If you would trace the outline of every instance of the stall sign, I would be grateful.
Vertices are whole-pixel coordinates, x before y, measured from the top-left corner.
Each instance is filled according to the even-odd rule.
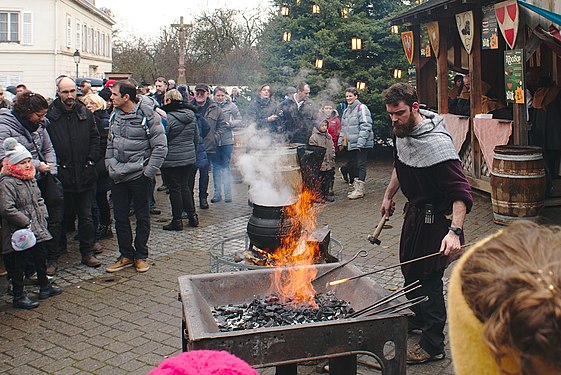
[[[430,43],[435,54],[437,58],[439,54],[439,30],[438,21],[434,21],[427,24],[427,29],[429,37]]]
[[[504,63],[505,85],[506,101],[511,103],[524,104],[524,86],[523,71],[524,73],[523,64],[524,60],[523,58],[524,54],[522,49],[518,49],[516,50],[504,51]]]
[[[519,11],[518,7],[517,0],[509,0],[494,5],[496,15],[502,35],[510,48],[513,50],[516,39],[519,21]]]
[[[427,28],[427,24],[421,24],[420,27],[420,55],[423,57],[430,57],[431,55],[431,49],[430,47],[429,36]]]
[[[467,11],[462,13],[456,14],[456,22],[460,38],[468,54],[470,54],[472,49],[473,42],[474,26],[474,22],[473,11]]]
[[[412,64],[414,51],[414,44],[413,31],[406,31],[401,33],[402,42],[405,53],[408,60],[409,64]]]
[[[483,6],[482,9],[483,14],[481,27],[481,31],[482,49],[498,49],[498,27],[495,12],[494,6],[490,5],[491,6]]]
[[[416,74],[416,66],[417,65],[413,64],[409,66],[407,70],[407,79],[408,83],[412,85],[415,89],[417,88],[416,85],[417,81]]]

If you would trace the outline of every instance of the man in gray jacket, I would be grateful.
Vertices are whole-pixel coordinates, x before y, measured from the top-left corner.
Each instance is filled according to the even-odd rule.
[[[146,272],[150,268],[146,260],[148,256],[147,242],[150,234],[150,215],[149,208],[150,180],[154,179],[167,154],[167,143],[165,133],[159,117],[153,110],[152,100],[136,95],[136,86],[129,81],[117,81],[111,89],[111,99],[115,108],[110,119],[110,125],[105,162],[108,172],[114,184],[112,190],[114,215],[120,255],[116,263],[107,266],[106,272],[116,272],[134,264],[138,272]],[[136,236],[133,243],[132,231],[128,216],[130,199],[134,202],[136,221]]]

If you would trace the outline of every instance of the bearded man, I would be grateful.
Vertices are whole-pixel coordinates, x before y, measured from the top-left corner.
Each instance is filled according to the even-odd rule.
[[[443,118],[435,113],[420,109],[415,89],[407,83],[396,83],[382,93],[393,127],[395,149],[394,158],[394,168],[380,208],[381,214],[389,218],[393,213],[393,198],[400,188],[408,201],[405,208],[405,216],[400,241],[400,261],[402,262],[439,252],[439,255],[401,267],[406,286],[419,279],[423,286],[409,293],[406,298],[411,299],[420,296],[428,296],[430,300],[412,307],[415,316],[409,320],[409,330],[422,330],[420,342],[407,349],[407,364],[417,364],[444,359],[444,330],[446,319],[442,277],[447,266],[461,251],[461,245],[464,241],[463,228],[465,215],[470,211],[473,203],[471,191],[450,135],[446,130]]]

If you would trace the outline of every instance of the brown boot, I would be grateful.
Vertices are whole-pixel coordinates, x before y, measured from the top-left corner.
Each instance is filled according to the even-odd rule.
[[[49,276],[53,276],[56,274],[57,268],[57,262],[53,260],[47,260],[46,265],[46,274]]]
[[[86,253],[88,254],[83,254],[82,257],[81,263],[94,268],[101,266],[101,261],[96,258],[93,253]]]

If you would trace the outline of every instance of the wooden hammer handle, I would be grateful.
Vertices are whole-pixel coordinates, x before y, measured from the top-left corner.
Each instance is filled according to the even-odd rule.
[[[385,215],[383,215],[378,224],[373,234],[372,235],[373,238],[378,239],[379,236],[383,228],[383,227],[388,219]]]

